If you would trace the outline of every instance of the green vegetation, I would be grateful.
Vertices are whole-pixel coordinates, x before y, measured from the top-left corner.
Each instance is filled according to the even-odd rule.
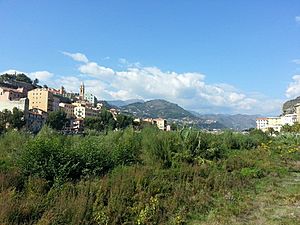
[[[282,132],[295,133],[299,133],[300,131],[300,124],[298,123],[296,123],[293,125],[292,126],[287,124],[282,127]]]
[[[56,130],[62,130],[62,129],[68,121],[67,116],[67,115],[64,111],[60,110],[58,111],[50,112],[47,118],[46,123],[48,125],[52,128]]]
[[[6,110],[0,111],[0,134],[6,130],[6,129],[11,128],[16,129],[20,129],[26,124],[23,112],[16,108],[12,108],[14,109],[12,111]]]
[[[121,131],[91,132],[85,136],[64,136],[45,126],[38,135],[34,136],[19,131],[9,131],[0,136],[0,224],[249,224],[250,220],[258,222],[255,217],[257,207],[254,203],[256,197],[262,201],[275,195],[264,194],[267,190],[281,180],[288,179],[290,169],[296,174],[300,169],[296,166],[300,157],[299,151],[300,137],[294,134],[286,134],[275,137],[270,137],[260,131],[254,130],[248,135],[233,133],[228,131],[221,134],[213,134],[192,130],[185,130],[170,132],[164,132],[152,127],[146,127],[138,132],[130,128]],[[298,224],[297,218],[287,216],[280,218],[266,217],[268,224]],[[296,184],[283,196],[299,202],[299,193]]]
[[[7,82],[15,81],[19,81],[24,82],[30,84],[34,83],[33,82],[28,76],[23,73],[9,74],[5,73],[7,74],[4,74],[0,75],[0,82],[9,81]],[[38,82],[37,78],[34,82],[36,85]]]
[[[155,118],[160,117],[164,118],[181,119],[186,117],[195,118],[195,116],[191,113],[185,110],[176,104],[163,100],[152,100],[142,103],[140,102],[134,103],[121,107],[122,110],[130,113],[138,117],[146,117]]]
[[[93,118],[85,118],[84,123],[86,128],[97,131],[101,132],[103,131],[105,132],[117,129],[123,129],[129,126],[133,125],[133,118],[129,116],[121,114],[118,114],[115,120],[113,116],[108,110],[105,109],[100,112],[98,116]]]

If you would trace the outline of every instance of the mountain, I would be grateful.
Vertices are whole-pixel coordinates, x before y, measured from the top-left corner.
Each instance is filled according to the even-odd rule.
[[[108,109],[115,108],[113,106],[106,101],[104,100],[97,100],[99,101],[97,102],[102,104],[104,108]]]
[[[287,114],[294,113],[295,111],[295,105],[300,103],[300,96],[296,98],[285,102],[283,105],[283,114]]]
[[[206,120],[213,120],[217,121],[222,124],[228,128],[236,130],[245,130],[251,128],[255,128],[256,126],[256,118],[260,116],[256,115],[248,115],[238,114],[234,115],[222,114],[197,114],[198,117],[203,119]]]
[[[145,102],[144,103],[140,102],[135,103],[120,107],[120,110],[124,113],[130,114],[140,118],[156,118],[160,117],[166,119],[170,122],[175,122],[179,124],[191,126],[195,126],[199,128],[208,129],[225,129],[226,127],[222,124],[217,121],[212,120],[208,120],[200,118],[194,115],[190,112],[184,109],[178,105],[164,100],[158,99],[160,100],[153,100]]]
[[[114,100],[108,101],[106,102],[112,106],[120,107],[135,103],[144,103],[144,100],[140,99],[131,99],[127,100],[124,100],[126,101],[120,100]]]
[[[195,116],[191,113],[185,110],[181,107],[176,104],[168,102],[169,101],[158,99],[160,100],[152,100],[145,102],[138,102],[127,105],[120,107],[123,112],[132,114],[133,115],[137,117],[145,118],[149,117],[154,118],[161,117],[167,119],[180,119],[188,117],[191,118],[195,118]]]
[[[227,128],[237,130],[243,130],[256,127],[256,119],[259,115],[245,115],[239,114],[235,115],[217,114],[200,114],[196,112],[190,112],[184,109],[178,105],[167,101],[159,99],[160,100],[154,100],[143,102],[138,102],[127,105],[121,106],[120,110],[124,113],[130,114],[136,117],[143,118],[157,118],[159,117],[167,119],[170,122],[175,122],[181,124],[192,125],[196,126],[200,128],[209,129],[225,129]]]

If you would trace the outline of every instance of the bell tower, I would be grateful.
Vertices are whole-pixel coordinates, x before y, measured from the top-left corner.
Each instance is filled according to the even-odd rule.
[[[80,86],[80,95],[79,96],[80,100],[84,100],[85,91],[85,87],[83,81]]]

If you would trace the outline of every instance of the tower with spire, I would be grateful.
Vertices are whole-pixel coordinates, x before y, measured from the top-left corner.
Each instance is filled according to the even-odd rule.
[[[81,82],[80,88],[80,92],[79,96],[80,100],[84,100],[85,92],[85,87],[83,82]]]

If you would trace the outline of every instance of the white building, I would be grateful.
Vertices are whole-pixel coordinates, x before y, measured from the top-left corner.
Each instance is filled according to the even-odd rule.
[[[79,105],[74,107],[74,114],[76,118],[82,118],[93,117],[97,117],[97,115],[98,115],[100,111],[96,109],[90,108],[83,105]]]
[[[0,101],[0,111],[2,111],[6,109],[10,111],[14,110],[12,109],[15,108],[16,108],[24,112],[25,114],[28,110],[29,106],[29,102],[27,98],[21,98],[20,100],[10,101]]]
[[[287,114],[279,117],[275,117],[257,118],[256,121],[257,129],[261,130],[265,132],[266,131],[270,128],[274,129],[276,131],[280,132],[282,128],[282,126],[287,125],[293,126],[297,121],[298,123],[297,114]]]
[[[294,114],[288,114],[281,116],[281,121],[282,125],[286,125],[287,124],[291,126],[295,124],[298,120],[297,119],[297,115],[296,113]]]
[[[266,130],[267,132],[268,126],[268,118],[257,118],[256,121],[256,128],[265,132]]]

